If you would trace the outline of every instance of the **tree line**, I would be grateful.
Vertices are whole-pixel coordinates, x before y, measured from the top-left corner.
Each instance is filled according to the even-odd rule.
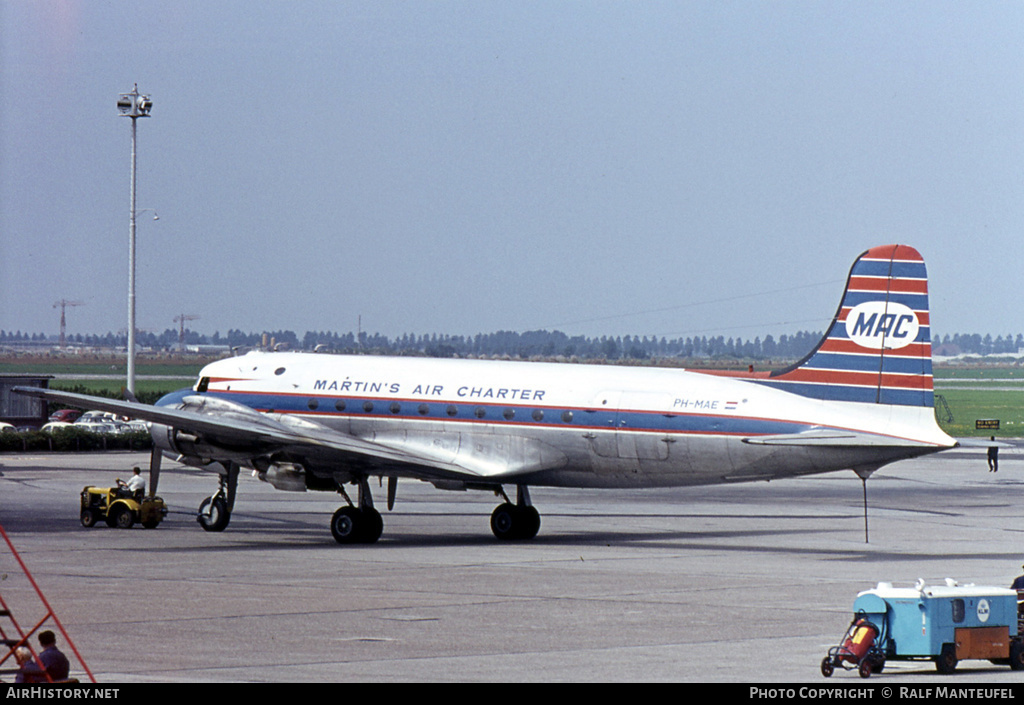
[[[224,336],[218,332],[208,335],[186,330],[184,344],[244,349],[274,346],[279,349],[318,350],[342,353],[366,353],[439,357],[467,357],[564,358],[618,360],[643,360],[673,357],[750,360],[797,359],[809,353],[822,336],[821,332],[802,331],[791,335],[756,337],[752,340],[721,336],[695,336],[671,338],[652,336],[571,336],[560,331],[500,331],[469,336],[442,334],[407,334],[391,337],[380,334],[320,331],[308,331],[301,337],[290,329],[249,333],[230,328]],[[933,350],[938,354],[1015,354],[1024,349],[1024,334],[1011,335],[949,334],[933,338]],[[175,350],[179,345],[179,330],[167,329],[163,333],[139,332],[136,343],[141,347],[156,350]],[[102,335],[68,335],[68,345],[107,348],[127,347],[126,335],[109,333]],[[0,330],[0,345],[34,344],[39,346],[56,343],[54,336]]]

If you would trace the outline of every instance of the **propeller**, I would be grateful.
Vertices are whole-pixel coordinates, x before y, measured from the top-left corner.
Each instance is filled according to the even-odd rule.
[[[396,494],[397,484],[397,477],[393,476],[388,476],[387,499],[387,507],[390,512],[393,508]]]
[[[157,487],[159,479],[162,456],[161,450],[155,444],[151,451],[150,468],[150,495],[155,496],[157,491]]]

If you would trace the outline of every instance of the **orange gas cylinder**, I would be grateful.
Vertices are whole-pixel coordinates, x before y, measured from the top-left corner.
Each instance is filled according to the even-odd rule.
[[[842,646],[842,652],[844,660],[857,664],[866,654],[873,644],[879,630],[869,621],[862,619],[855,622],[852,632],[845,640]]]

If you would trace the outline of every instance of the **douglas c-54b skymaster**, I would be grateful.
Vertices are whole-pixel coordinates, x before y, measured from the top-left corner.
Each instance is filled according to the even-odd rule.
[[[440,489],[484,489],[504,498],[491,517],[492,532],[500,539],[529,539],[538,533],[541,517],[530,501],[529,487],[618,488],[667,487],[777,479],[852,468],[863,479],[885,464],[953,447],[957,444],[937,426],[934,415],[926,267],[917,250],[904,245],[886,245],[867,250],[855,261],[839,308],[824,338],[806,358],[784,371],[727,375],[685,370],[547,363],[254,352],[207,364],[194,387],[167,395],[154,406],[36,388],[17,388],[21,393],[84,408],[105,410],[150,422],[154,443],[149,491],[155,494],[161,454],[220,473],[220,488],[200,505],[198,519],[205,530],[221,531],[230,523],[239,469],[244,466],[278,489],[340,491],[346,503],[330,519],[331,533],[339,543],[375,543],[384,525],[371,497],[369,478],[388,477],[387,505],[392,508],[399,477],[428,481]],[[350,483],[359,489],[354,503],[344,488]],[[505,486],[517,487],[514,504],[505,493]]]

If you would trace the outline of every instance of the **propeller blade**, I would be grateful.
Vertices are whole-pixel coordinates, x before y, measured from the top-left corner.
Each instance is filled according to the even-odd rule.
[[[388,480],[387,497],[387,507],[390,512],[393,509],[397,486],[397,477],[389,476]]]
[[[151,452],[150,469],[150,496],[156,495],[160,472],[162,454],[159,448],[154,446]]]

